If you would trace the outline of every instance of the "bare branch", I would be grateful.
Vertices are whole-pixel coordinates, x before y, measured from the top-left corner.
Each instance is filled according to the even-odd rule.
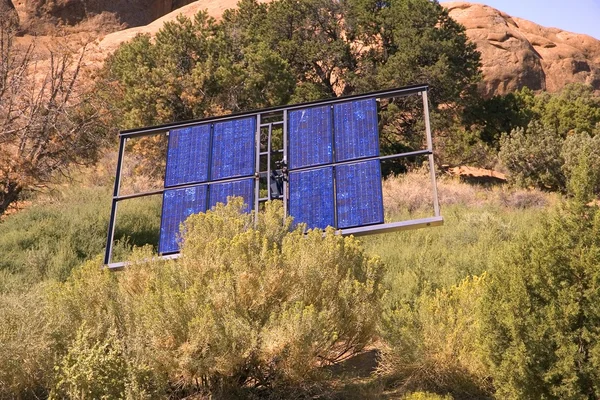
[[[94,161],[104,139],[99,125],[103,117],[102,109],[92,103],[93,99],[80,78],[86,47],[76,56],[64,51],[51,51],[48,61],[34,62],[35,42],[22,49],[17,49],[14,43],[14,31],[0,20],[0,215],[4,213],[7,207],[18,198],[23,190],[43,187],[57,173],[64,174],[70,164],[88,164]]]

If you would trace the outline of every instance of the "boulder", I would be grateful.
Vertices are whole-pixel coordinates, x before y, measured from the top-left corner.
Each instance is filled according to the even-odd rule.
[[[600,41],[586,35],[567,32],[559,29],[543,27],[530,21],[510,16],[489,6],[465,2],[451,2],[442,4],[449,10],[449,15],[464,26],[469,39],[475,43],[482,56],[483,81],[480,86],[480,90],[485,97],[504,94],[526,87],[535,90],[546,90],[550,92],[556,92],[569,83],[578,82],[592,85],[596,90],[600,90]]]

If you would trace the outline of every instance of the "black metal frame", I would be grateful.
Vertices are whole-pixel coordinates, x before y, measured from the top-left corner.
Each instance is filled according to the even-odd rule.
[[[402,88],[373,92],[369,93],[270,108],[221,116],[121,131],[119,135],[119,149],[106,248],[104,262],[109,268],[118,269],[124,267],[124,263],[111,263],[113,247],[116,217],[119,201],[153,195],[163,194],[165,190],[197,186],[197,183],[176,185],[167,188],[146,192],[124,195],[120,195],[122,165],[125,151],[125,143],[129,139],[159,134],[167,134],[169,130],[182,128],[202,123],[222,121],[248,116],[256,116],[257,120],[256,130],[255,179],[255,196],[253,209],[258,211],[260,203],[271,199],[271,192],[269,186],[271,171],[271,133],[274,125],[283,125],[283,166],[287,164],[287,115],[289,111],[319,105],[332,105],[337,103],[370,98],[383,99],[401,97],[417,94],[422,96],[427,148],[422,150],[383,156],[367,157],[359,161],[378,160],[384,160],[417,156],[427,156],[433,192],[434,217],[391,223],[385,223],[338,230],[339,235],[362,235],[438,225],[443,224],[443,218],[440,213],[435,176],[432,139],[429,115],[428,96],[428,85],[415,85]],[[267,172],[267,197],[260,198],[260,172]],[[266,152],[261,152],[261,128],[268,128],[268,143]],[[284,215],[287,215],[288,186],[284,178],[283,187]],[[273,122],[262,123],[261,119],[281,113],[281,120]],[[267,156],[267,171],[260,171],[260,156]],[[249,177],[237,177],[228,179],[216,180],[205,184],[241,180]],[[327,164],[333,166],[353,163],[358,160],[352,160]],[[172,254],[161,257],[166,258],[176,258],[179,254]],[[318,167],[307,167],[294,170],[298,171],[312,169]]]

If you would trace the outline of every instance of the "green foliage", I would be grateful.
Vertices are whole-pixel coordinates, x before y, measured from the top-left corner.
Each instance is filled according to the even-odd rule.
[[[462,395],[484,394],[491,389],[487,381],[488,371],[484,364],[478,348],[480,330],[478,320],[481,295],[485,279],[474,277],[448,289],[442,289],[430,294],[424,294],[418,297],[415,303],[387,303],[388,307],[384,310],[382,335],[388,344],[383,353],[381,368],[386,372],[397,375],[410,387],[449,391]]]
[[[592,137],[585,133],[573,133],[566,138],[563,144],[561,155],[564,160],[562,168],[563,172],[568,179],[567,192],[576,197],[583,196],[582,200],[591,201],[595,195],[600,194],[600,134]],[[582,188],[577,186],[585,186]]]
[[[512,131],[510,135],[503,135],[500,142],[501,148],[499,155],[500,160],[510,172],[509,178],[518,185],[526,187],[534,187],[542,189],[566,192],[568,188],[567,183],[582,160],[589,166],[587,171],[591,193],[600,193],[600,135],[592,136],[585,132],[571,132],[565,139],[560,135],[558,130],[534,121],[526,129],[518,128]]]
[[[464,28],[448,16],[448,12],[437,2],[417,0],[403,0],[384,2],[369,0],[354,0],[348,2],[348,16],[349,36],[366,45],[368,50],[359,55],[361,70],[354,85],[362,91],[377,88],[400,86],[422,82],[429,83],[432,87],[431,98],[433,105],[449,102],[461,102],[460,96],[474,89],[473,85],[479,77],[479,55],[474,44],[468,42]]]
[[[35,282],[46,279],[66,280],[71,270],[83,262],[103,253],[106,242],[110,205],[106,200],[110,197],[108,188],[91,186],[78,189],[59,189],[45,201],[41,200],[25,210],[5,218],[0,224],[0,270],[20,276],[27,282]],[[148,198],[140,201],[125,201],[119,208],[118,228],[116,232],[116,257],[123,256],[131,246],[158,242],[157,233],[159,229],[160,202],[159,198]]]
[[[490,275],[490,279],[483,299],[482,336],[498,397],[513,399],[521,398],[580,399],[597,398],[600,394],[599,333],[600,311],[599,271],[600,259],[600,209],[584,204],[585,195],[580,195],[573,201],[555,210],[532,235],[524,237],[513,245]]]
[[[79,329],[75,338],[69,347],[67,352],[60,360],[56,366],[56,384],[50,394],[50,398],[73,399],[81,400],[88,399],[138,399],[151,398],[158,393],[152,391],[152,375],[150,371],[138,365],[132,364],[125,356],[125,347],[119,340],[114,332],[110,332],[107,336],[100,339],[94,339],[92,334],[85,329],[85,322]]]
[[[571,84],[565,86],[559,93],[552,95],[545,93],[535,97],[532,103],[531,107],[533,111],[544,124],[553,128],[563,137],[572,131],[581,133],[586,132],[590,134],[596,134],[600,120],[600,97],[596,94],[590,85],[578,84]]]
[[[123,45],[107,60],[102,90],[112,101],[120,115],[119,125],[128,128],[203,117],[253,108],[259,108],[287,102],[293,82],[285,63],[272,49],[262,44],[249,42],[228,31],[226,26],[219,24],[204,12],[199,12],[193,20],[182,16],[173,22],[167,22],[157,34],[153,43],[148,36],[142,35]]]
[[[564,161],[561,156],[563,139],[555,129],[534,121],[529,124],[527,128],[517,128],[508,135],[502,135],[500,142],[501,149],[499,153],[499,157],[503,164],[510,172],[509,178],[518,185],[526,187],[530,186],[548,190],[561,190],[565,188],[566,180],[562,168]]]
[[[529,89],[525,88],[520,91],[502,96],[495,96],[490,99],[482,100],[477,102],[466,109],[463,118],[462,125],[477,133],[478,138],[488,145],[497,150],[499,146],[502,133],[511,132],[513,129],[526,127],[535,115],[531,104],[535,96]]]
[[[463,27],[450,18],[447,11],[437,2],[422,0],[400,0],[391,2],[316,0],[301,1],[281,0],[260,4],[255,0],[240,1],[238,8],[224,12],[222,21],[217,22],[200,12],[193,20],[182,17],[165,25],[157,35],[154,43],[146,36],[140,36],[121,46],[107,61],[100,91],[120,116],[114,124],[127,128],[202,117],[252,109],[422,83],[431,84],[430,98],[438,127],[447,127],[474,94],[475,85],[479,79],[479,52],[468,41]],[[386,140],[399,143],[392,151],[421,148],[424,143],[406,140],[413,136],[422,137],[421,101],[382,106],[391,127],[386,133]]]
[[[431,390],[451,393],[459,397],[487,396],[492,392],[489,374],[480,346],[480,324],[479,313],[482,293],[488,279],[486,271],[492,269],[497,257],[526,231],[537,225],[540,218],[544,215],[542,210],[533,208],[519,211],[496,207],[476,205],[476,197],[483,198],[481,192],[468,192],[469,205],[444,206],[445,225],[441,227],[364,238],[366,249],[381,255],[386,267],[384,283],[388,289],[384,298],[383,319],[380,333],[385,343],[380,369],[385,373],[396,378],[407,390]],[[442,187],[443,197],[450,199],[461,194],[449,194],[449,188]]]
[[[127,365],[121,354],[117,340],[111,335],[101,342],[93,341],[83,325],[78,331],[75,339],[57,366],[57,377],[58,381],[51,397],[55,398],[86,399],[109,399],[122,398],[125,390],[125,382],[124,378],[127,374]]]
[[[385,283],[389,290],[387,299],[392,304],[412,302],[423,293],[431,293],[438,289],[447,288],[456,285],[469,276],[479,276],[490,268],[498,254],[522,232],[528,230],[537,223],[543,214],[541,210],[535,208],[518,211],[496,207],[469,205],[444,206],[444,226],[427,229],[370,236],[364,238],[364,245],[369,252],[380,255],[386,266]],[[471,197],[481,195],[470,191],[467,195]]]
[[[46,312],[44,291],[42,286],[31,287],[27,292],[16,292],[9,294],[0,294],[0,398],[5,399],[32,398],[40,398],[46,395],[52,378],[53,358],[50,331],[51,320]]]
[[[409,394],[402,397],[402,400],[453,400],[453,396],[447,395],[442,396],[434,393],[426,392],[414,392]]]
[[[56,391],[76,398],[82,392],[93,392],[95,396],[106,395],[104,383],[120,374],[132,377],[144,393],[156,393],[143,382],[155,382],[157,387],[166,388],[169,381],[178,397],[203,390],[232,393],[247,385],[265,388],[291,384],[299,385],[318,379],[323,366],[353,355],[371,341],[376,331],[380,310],[382,267],[377,259],[367,257],[354,239],[316,230],[304,235],[301,227],[292,229],[290,219],[282,225],[282,204],[269,203],[256,228],[250,215],[240,213],[244,205],[238,199],[209,212],[192,216],[186,221],[182,256],[176,261],[152,261],[147,250],[138,253],[134,264],[118,274],[99,269],[96,261],[76,270],[64,284],[56,284],[50,293],[48,310],[54,322],[54,348],[62,355],[58,364]],[[109,386],[120,393],[127,389],[123,384]]]

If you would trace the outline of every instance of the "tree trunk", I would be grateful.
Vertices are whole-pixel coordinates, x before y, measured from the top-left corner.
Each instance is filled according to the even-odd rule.
[[[0,216],[4,214],[8,208],[10,204],[16,201],[18,197],[22,190],[22,186],[14,182],[9,182],[4,189],[0,194]]]

